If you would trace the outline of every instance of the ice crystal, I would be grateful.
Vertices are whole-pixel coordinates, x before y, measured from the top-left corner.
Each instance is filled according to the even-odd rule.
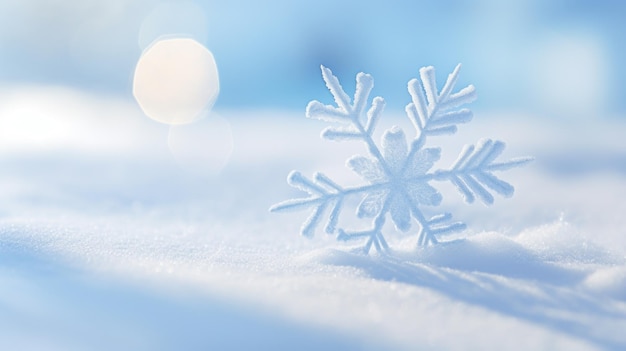
[[[434,181],[450,181],[470,204],[477,198],[488,206],[494,202],[493,192],[509,198],[515,190],[512,185],[496,177],[493,173],[522,165],[530,161],[528,157],[514,159],[504,162],[494,162],[506,147],[503,142],[484,139],[473,145],[465,146],[450,169],[431,170],[440,157],[440,148],[424,148],[427,137],[456,133],[458,124],[470,122],[473,113],[462,106],[471,102],[476,98],[475,87],[470,85],[453,94],[460,68],[459,64],[448,77],[441,91],[437,90],[434,67],[420,68],[420,79],[409,80],[408,91],[413,101],[406,106],[406,113],[416,131],[416,137],[409,143],[403,130],[396,126],[384,132],[379,146],[372,137],[385,105],[382,97],[374,97],[367,112],[366,107],[373,84],[371,75],[359,73],[356,78],[356,90],[352,102],[330,70],[322,65],[322,76],[336,103],[336,107],[312,101],[307,105],[306,114],[308,118],[340,123],[343,127],[328,127],[321,133],[324,139],[336,141],[359,140],[367,146],[368,156],[355,155],[347,161],[347,166],[364,180],[365,184],[354,187],[342,187],[321,173],[316,173],[311,180],[295,170],[289,174],[287,183],[308,193],[308,197],[289,200],[275,205],[269,210],[279,211],[309,208],[314,209],[301,228],[302,235],[312,236],[328,211],[325,231],[343,241],[358,239],[365,241],[364,251],[368,253],[373,245],[379,251],[386,251],[389,247],[382,231],[388,214],[397,230],[404,232],[409,230],[414,219],[419,226],[417,244],[421,246],[437,243],[440,235],[465,229],[465,223],[452,220],[452,214],[444,213],[428,218],[419,207],[424,206],[438,206],[442,200],[441,194],[430,184]],[[344,208],[344,199],[352,196],[361,198],[355,214],[360,218],[372,218],[372,228],[362,231],[350,231],[338,226],[339,217]]]

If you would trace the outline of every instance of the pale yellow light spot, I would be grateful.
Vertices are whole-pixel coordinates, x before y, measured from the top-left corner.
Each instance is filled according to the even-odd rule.
[[[209,50],[195,40],[187,38],[175,38],[157,41],[144,52],[136,66],[133,83],[133,94],[139,105],[146,115],[157,121],[168,124],[182,124],[189,123],[197,119],[204,110],[210,110],[219,94],[219,81],[217,67],[213,56]]]

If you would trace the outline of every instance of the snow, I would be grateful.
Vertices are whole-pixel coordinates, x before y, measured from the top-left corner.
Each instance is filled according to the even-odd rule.
[[[508,171],[506,179],[516,186],[516,197],[499,201],[489,208],[465,205],[452,186],[443,189],[443,207],[468,224],[466,232],[442,236],[440,245],[416,249],[414,241],[400,233],[388,236],[395,249],[387,256],[358,254],[353,247],[321,234],[309,240],[297,234],[306,213],[270,214],[269,205],[298,194],[283,181],[292,167],[310,173],[316,168],[346,183],[358,183],[358,177],[347,174],[342,161],[356,151],[350,143],[330,144],[319,139],[320,122],[304,119],[304,111],[223,110],[216,125],[232,131],[232,147],[214,148],[197,136],[197,149],[190,144],[171,152],[170,127],[149,120],[133,102],[53,87],[20,87],[0,90],[0,290],[0,349],[30,350],[130,349],[134,350],[255,349],[365,349],[380,350],[449,349],[574,350],[623,349],[626,345],[626,237],[623,233],[626,191],[622,137],[626,124],[616,120],[570,121],[567,128],[536,116],[475,112],[475,121],[443,144],[442,165],[450,165],[463,144],[484,136],[495,136],[508,142],[503,158],[533,154],[537,161],[526,167]],[[221,164],[230,158],[220,174],[180,166],[185,150],[205,150],[197,158]],[[406,117],[399,111],[390,123],[405,127]]]

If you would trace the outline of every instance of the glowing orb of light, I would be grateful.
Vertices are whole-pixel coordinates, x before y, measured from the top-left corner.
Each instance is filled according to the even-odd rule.
[[[155,120],[163,123],[172,125],[190,123],[199,117],[202,111],[211,109],[219,93],[219,80],[217,67],[213,55],[206,47],[191,38],[173,38],[158,41],[144,51],[138,62],[134,73],[133,88],[133,94],[137,102],[146,115]]]

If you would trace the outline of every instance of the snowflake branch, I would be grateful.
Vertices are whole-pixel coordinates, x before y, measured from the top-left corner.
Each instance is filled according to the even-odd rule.
[[[342,87],[337,77],[333,75],[331,70],[321,65],[322,75],[324,80],[336,103],[337,107],[323,104],[316,100],[312,101],[307,105],[306,114],[308,118],[345,123],[352,123],[361,125],[361,118],[370,93],[373,88],[373,78],[369,74],[359,73],[356,78],[356,88],[354,98],[354,104],[350,104],[350,99]],[[376,114],[369,117],[369,119],[378,118],[384,104],[384,100],[379,97],[374,99],[375,105],[381,105],[372,111],[370,108],[370,112]]]
[[[356,78],[356,87],[354,97],[354,103],[350,105],[350,99],[343,89],[337,77],[333,75],[331,70],[321,65],[323,78],[337,105],[337,108],[325,105],[317,101],[311,101],[307,107],[306,116],[310,118],[334,121],[351,124],[346,128],[328,127],[322,131],[322,138],[335,141],[362,140],[366,143],[369,153],[377,159],[385,170],[391,174],[391,170],[372,137],[376,125],[383,111],[385,104],[384,98],[378,97],[374,98],[371,106],[367,113],[367,123],[363,125],[362,118],[367,101],[373,87],[373,79],[370,74],[359,73]]]
[[[528,157],[514,159],[507,162],[497,163],[493,162],[503,151],[505,147],[505,143],[488,139],[483,139],[478,142],[477,147],[470,145],[465,146],[452,166],[450,170],[442,170],[429,173],[436,180],[449,180],[463,196],[467,203],[472,203],[477,196],[484,204],[489,205],[494,202],[493,196],[488,189],[505,197],[509,197],[513,195],[514,191],[514,187],[508,183],[494,176],[491,172],[504,170],[523,165],[534,159]]]
[[[291,186],[307,192],[313,196],[306,198],[291,199],[281,202],[270,207],[270,212],[279,212],[290,211],[318,205],[322,203],[335,200],[340,197],[383,190],[388,188],[389,184],[384,182],[382,183],[371,184],[349,188],[341,188],[342,190],[334,192],[330,192],[326,190],[317,193],[316,195],[315,190],[320,188],[309,180],[296,171],[292,171],[288,177],[288,182]],[[306,180],[307,184],[310,184],[314,187],[307,188],[298,184],[302,180]],[[321,175],[319,173],[315,173],[316,179]]]
[[[364,253],[368,254],[371,249],[372,245],[376,248],[377,252],[382,253],[388,251],[389,247],[382,233],[382,229],[385,222],[385,217],[388,211],[390,202],[387,198],[382,208],[373,221],[374,227],[369,230],[353,232],[347,232],[342,229],[339,229],[337,240],[346,241],[367,237],[368,239],[363,248]]]
[[[343,188],[321,173],[315,173],[313,180],[310,180],[297,171],[292,171],[287,178],[288,184],[305,192],[309,193],[310,197],[288,200],[274,205],[270,208],[270,212],[280,212],[298,210],[304,208],[313,208],[313,211],[301,229],[301,234],[309,237],[313,236],[315,230],[321,220],[322,215],[328,207],[332,208],[325,227],[325,232],[331,234],[335,232],[339,216],[343,207],[344,197],[388,189],[388,183],[378,183],[349,188]]]
[[[405,190],[402,194],[409,205],[413,218],[417,221],[420,226],[419,235],[417,245],[420,246],[426,246],[430,244],[437,244],[438,242],[436,235],[446,234],[463,230],[467,227],[463,222],[445,223],[451,220],[452,216],[451,214],[447,213],[435,216],[427,220],[426,218],[413,199],[412,199]]]
[[[350,99],[344,91],[341,86],[337,78],[333,75],[331,70],[321,65],[322,75],[327,87],[333,96],[338,107],[342,109],[344,112],[349,113],[351,108],[350,103]]]
[[[408,84],[408,91],[411,96],[412,102],[407,105],[405,109],[408,117],[416,129],[416,136],[411,145],[408,160],[424,145],[427,136],[454,134],[458,130],[457,125],[471,121],[473,115],[470,109],[451,110],[457,107],[472,102],[476,97],[475,88],[471,84],[455,94],[451,94],[457,81],[461,65],[459,63],[448,77],[440,93],[437,93],[435,70],[432,66],[420,68],[420,79],[411,79]]]
[[[375,127],[382,114],[385,104],[384,100],[380,97],[375,97],[373,100],[372,105],[368,111],[368,118],[367,123],[365,129],[368,135],[372,135]]]
[[[461,231],[467,228],[465,223],[459,222],[444,224],[452,219],[452,215],[449,213],[444,213],[444,214],[431,217],[421,229],[418,240],[418,246],[426,246],[430,244],[438,244],[437,236]]]

